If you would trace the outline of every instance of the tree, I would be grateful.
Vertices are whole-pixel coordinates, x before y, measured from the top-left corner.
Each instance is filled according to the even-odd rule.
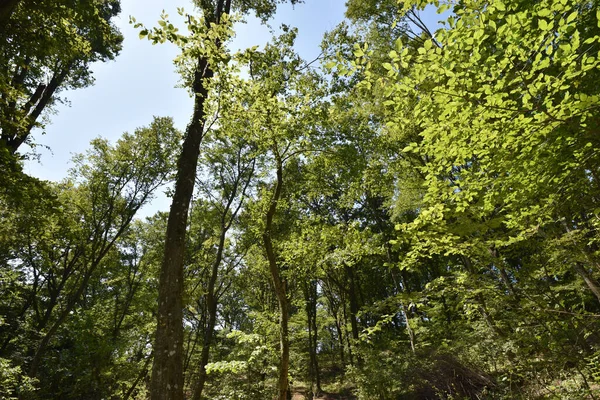
[[[258,218],[255,234],[259,232],[268,269],[278,305],[279,317],[280,360],[279,365],[278,398],[282,400],[287,398],[289,387],[288,375],[290,350],[289,333],[290,303],[289,280],[293,274],[294,265],[286,265],[280,242],[284,241],[289,232],[284,223],[292,206],[288,202],[293,195],[294,182],[285,179],[301,166],[301,155],[320,150],[318,139],[320,135],[318,121],[327,110],[316,96],[319,92],[319,77],[310,71],[310,63],[303,62],[294,52],[292,47],[297,32],[284,26],[284,33],[265,48],[263,52],[250,52],[246,55],[250,68],[251,80],[246,102],[248,109],[244,112],[253,115],[247,133],[257,146],[261,156],[263,174],[273,177],[273,181],[262,185],[258,209],[254,218]]]
[[[214,181],[209,183],[206,178],[202,190],[209,199],[209,204],[214,207],[218,217],[212,238],[216,245],[215,253],[211,260],[207,280],[203,285],[194,285],[202,288],[204,304],[206,311],[205,321],[202,327],[203,334],[202,347],[198,369],[198,378],[194,385],[193,399],[200,399],[207,379],[206,366],[209,360],[209,354],[213,339],[217,318],[217,309],[219,301],[230,285],[225,283],[225,276],[232,274],[231,269],[235,267],[235,261],[230,260],[226,271],[220,271],[223,260],[232,255],[228,253],[228,235],[250,192],[250,184],[253,178],[256,161],[253,156],[254,147],[243,139],[232,135],[228,137],[217,133],[217,137],[208,147],[203,160],[203,165]],[[220,129],[233,129],[238,125],[234,123]],[[210,214],[205,209],[201,208],[200,213]]]
[[[156,118],[149,127],[137,129],[134,134],[127,134],[113,147],[104,139],[93,140],[93,149],[86,155],[76,157],[76,167],[70,180],[44,188],[49,198],[38,202],[29,202],[29,208],[22,208],[14,217],[14,232],[16,237],[2,246],[6,248],[3,259],[14,275],[6,284],[16,295],[7,305],[11,318],[11,330],[2,329],[2,353],[19,359],[20,350],[27,354],[22,362],[30,377],[38,377],[45,355],[61,329],[73,316],[87,297],[87,292],[105,273],[108,261],[113,257],[120,239],[126,232],[137,211],[150,200],[155,190],[168,180],[172,172],[172,149],[179,137],[169,118]]]
[[[177,169],[177,176],[168,220],[165,247],[165,256],[160,278],[159,291],[159,308],[151,391],[153,399],[183,399],[184,376],[183,371],[183,317],[182,312],[183,280],[183,266],[188,210],[193,191],[201,142],[207,131],[205,126],[207,119],[205,102],[209,95],[209,84],[220,64],[225,62],[222,51],[222,44],[231,35],[229,17],[232,5],[231,0],[201,1],[197,4],[202,12],[202,18],[198,20],[188,15],[188,22],[193,40],[177,34],[174,26],[163,20],[160,25],[148,38],[156,42],[170,40],[181,46],[184,50],[181,60],[183,65],[192,65],[190,74],[184,77],[194,98],[194,109],[191,120],[187,127]],[[277,1],[272,0],[265,3],[243,2],[234,4],[242,11],[254,9],[259,17],[265,20],[274,13]],[[141,34],[148,34],[148,30],[142,30]]]
[[[86,87],[93,83],[90,66],[93,62],[112,60],[120,51],[123,38],[111,20],[120,12],[120,2],[116,0],[73,2],[62,0],[58,1],[4,1],[0,6],[1,36],[0,53],[0,94],[0,150],[4,166],[11,166],[10,160],[23,143],[33,143],[30,139],[31,131],[37,127],[43,127],[42,117],[59,100],[58,95],[62,90]]]
[[[461,304],[471,310],[465,317],[476,338],[468,339],[472,343],[483,343],[484,330],[502,345],[537,352],[542,348],[577,346],[578,340],[566,332],[572,330],[546,313],[528,310],[556,309],[577,314],[579,300],[587,311],[598,309],[592,298],[598,294],[593,216],[596,208],[596,143],[593,137],[599,94],[589,83],[598,81],[598,19],[593,2],[548,2],[536,3],[492,2],[456,5],[445,26],[432,37],[424,31],[417,41],[399,38],[382,66],[387,72],[382,75],[367,66],[363,88],[383,92],[385,134],[390,138],[412,138],[409,143],[402,139],[396,144],[401,157],[420,160],[415,169],[423,179],[423,199],[414,219],[398,221],[399,238],[393,246],[402,256],[397,263],[403,273],[428,273],[430,282],[422,294],[427,297],[428,320],[435,311],[439,322],[462,319],[450,309]],[[367,65],[375,55],[364,45],[355,52],[357,64]],[[511,335],[516,326],[540,325],[546,339],[531,332]],[[425,7],[428,2],[403,3],[404,12]],[[568,361],[583,368],[585,357],[574,357]],[[573,287],[587,286],[589,294],[574,294]],[[578,352],[591,355],[596,351],[585,345]],[[431,273],[440,262],[446,269]],[[558,352],[552,355],[556,361],[565,355]],[[526,372],[536,368],[519,364]],[[461,286],[455,291],[450,281]],[[434,307],[432,296],[438,297]]]

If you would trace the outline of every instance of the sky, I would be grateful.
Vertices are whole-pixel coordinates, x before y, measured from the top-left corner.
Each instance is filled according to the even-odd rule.
[[[59,181],[67,177],[73,155],[85,152],[92,139],[101,136],[114,142],[125,132],[132,132],[137,127],[148,125],[154,116],[171,116],[179,129],[184,130],[192,113],[193,102],[185,89],[176,87],[179,79],[172,61],[178,54],[178,49],[170,43],[152,45],[148,40],[139,40],[138,33],[129,22],[130,15],[148,27],[154,27],[164,9],[173,23],[184,31],[183,18],[177,12],[177,7],[183,7],[189,14],[194,12],[191,0],[122,0],[122,13],[114,20],[124,37],[123,49],[114,61],[93,64],[92,69],[95,80],[94,86],[60,93],[68,100],[68,104],[59,104],[46,127],[44,136],[40,131],[33,131],[33,139],[39,146],[35,151],[40,155],[39,160],[26,161],[25,172],[41,179]],[[276,29],[283,23],[299,29],[295,50],[306,60],[312,60],[319,55],[321,39],[324,33],[335,28],[344,18],[345,0],[305,0],[304,4],[280,4],[276,16],[269,24]],[[236,36],[231,45],[236,50],[264,44],[272,37],[269,29],[254,18],[248,17],[247,23],[236,26]],[[159,194],[152,206],[145,208],[143,214],[148,215],[158,210],[167,210],[169,203],[164,195]]]

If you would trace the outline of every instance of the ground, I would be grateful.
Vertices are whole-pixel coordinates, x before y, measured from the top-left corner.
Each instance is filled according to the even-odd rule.
[[[356,400],[356,397],[349,394],[342,394],[323,392],[317,397],[313,397],[313,400]],[[293,393],[292,400],[309,400],[307,388],[303,387],[295,387]]]

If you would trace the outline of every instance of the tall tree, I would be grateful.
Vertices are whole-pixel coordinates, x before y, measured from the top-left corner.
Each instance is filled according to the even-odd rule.
[[[193,192],[200,149],[200,145],[205,134],[206,115],[205,102],[208,96],[208,80],[212,78],[214,65],[209,65],[209,54],[201,54],[195,61],[192,84],[192,91],[194,98],[194,108],[191,120],[187,127],[178,162],[175,186],[168,218],[163,263],[160,274],[157,324],[151,382],[151,399],[156,400],[182,400],[184,391],[183,356],[183,321],[184,261],[186,232],[189,206]],[[207,1],[200,4],[203,15],[203,25],[192,28],[211,32],[214,25],[218,26],[230,11],[231,1],[220,0],[215,4]],[[218,32],[211,45],[220,48],[223,38]],[[198,43],[198,47],[209,43]]]
[[[149,37],[156,41],[171,40],[184,48],[183,58],[194,66],[191,76],[184,77],[194,98],[194,108],[191,120],[187,127],[178,162],[177,175],[167,226],[164,261],[161,270],[159,288],[159,307],[154,360],[152,372],[151,399],[183,399],[184,376],[183,371],[183,302],[184,278],[183,273],[186,231],[189,206],[192,197],[201,143],[206,132],[207,112],[206,101],[209,96],[209,84],[220,64],[226,61],[222,49],[223,42],[231,35],[231,23],[228,16],[232,9],[232,0],[198,0],[197,4],[203,16],[200,20],[188,16],[188,23],[192,32],[192,39],[176,34],[176,29],[170,24],[161,20],[161,28],[156,29]],[[271,0],[266,2],[242,1],[233,5],[243,12],[254,9],[257,15],[265,21],[274,13],[277,0]],[[147,29],[141,32],[148,34]]]

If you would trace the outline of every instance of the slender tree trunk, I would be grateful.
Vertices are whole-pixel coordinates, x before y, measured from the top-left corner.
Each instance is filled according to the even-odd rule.
[[[600,287],[597,282],[588,272],[580,262],[575,262],[574,267],[575,271],[580,275],[590,290],[597,298],[600,302]],[[583,255],[590,264],[595,264],[591,259],[589,255],[585,249],[581,248],[577,242],[572,238],[573,246]],[[570,234],[572,231],[566,221],[563,221],[563,225],[567,234]]]
[[[32,359],[28,373],[29,377],[35,377],[37,373],[42,357],[45,352],[50,341],[61,326],[66,320],[84,293],[91,277],[115,242],[122,234],[139,208],[138,206],[133,212],[129,218],[122,224],[115,236],[105,247],[100,250],[99,254],[85,273],[79,285],[59,315],[57,320],[53,323],[48,332],[44,335],[39,343]]]
[[[135,380],[125,394],[122,400],[128,400],[131,396],[139,383],[148,373],[148,368],[152,359],[152,355],[153,354],[149,355]]]
[[[322,392],[321,385],[320,367],[319,366],[317,349],[318,351],[318,332],[316,320],[317,315],[316,300],[314,303],[314,307],[312,315],[312,339],[313,359],[316,389],[316,393],[319,394]],[[315,295],[316,298],[316,292]]]
[[[600,288],[598,284],[595,279],[593,279],[586,269],[579,262],[575,262],[574,267],[576,271],[582,278],[585,282],[588,287],[597,298],[600,302]]]
[[[155,356],[152,370],[150,390],[152,400],[184,400],[183,345],[183,307],[184,275],[183,270],[187,221],[190,202],[192,198],[201,143],[205,132],[206,113],[204,107],[208,92],[204,81],[212,78],[214,74],[206,58],[198,58],[193,85],[195,96],[193,116],[188,126],[178,163],[174,194],[168,217],[164,256],[159,279],[159,299],[156,335],[154,349]],[[204,9],[207,26],[212,22],[218,24],[222,13],[229,14],[231,1],[218,0],[214,15],[210,15],[208,10]],[[217,38],[217,46],[221,45]]]
[[[278,400],[287,400],[288,389],[289,353],[289,336],[288,321],[289,317],[288,304],[286,289],[286,283],[281,277],[275,253],[273,247],[272,239],[273,219],[277,210],[277,205],[281,195],[283,180],[283,164],[276,147],[274,150],[277,164],[276,169],[276,182],[274,191],[266,217],[265,229],[263,233],[263,240],[272,279],[279,307],[280,358],[278,388]]]
[[[494,261],[494,264],[498,271],[501,279],[504,285],[509,292],[515,299],[515,300],[519,300],[519,296],[515,289],[513,284],[505,268],[504,269],[505,261],[501,259],[496,248],[490,247],[488,250]]]
[[[18,149],[28,138],[32,130],[36,125],[38,119],[42,113],[52,101],[53,96],[62,84],[71,68],[71,64],[55,72],[50,81],[47,85],[40,84],[30,100],[25,105],[23,111],[27,112],[26,122],[26,126],[11,133],[9,130],[7,135],[4,131],[2,135],[6,145],[12,154],[16,153]]]
[[[235,218],[238,214],[240,210],[254,171],[254,162],[251,163],[250,172],[244,183],[242,173],[247,170],[242,166],[241,151],[240,151],[238,161],[238,174],[234,180],[232,187],[226,200],[226,205],[222,212],[220,223],[220,228],[219,241],[215,258],[211,270],[205,296],[207,313],[207,322],[203,325],[204,331],[200,362],[198,379],[195,386],[192,398],[194,400],[200,400],[207,378],[206,366],[209,360],[210,348],[212,344],[216,322],[218,301],[220,297],[219,290],[216,286],[219,273],[219,267],[222,261],[225,248],[226,236]],[[240,201],[237,207],[231,208],[237,196],[241,197]]]
[[[348,351],[349,361],[351,366],[354,366],[354,361],[352,345],[350,338],[350,335],[347,329],[348,319],[347,314],[347,310],[345,300],[346,299],[342,299],[343,311],[343,316],[344,322],[343,324],[345,335]]]
[[[400,303],[401,311],[405,321],[406,327],[410,342],[412,352],[415,354],[415,335],[413,330],[410,324],[408,310],[407,306],[402,302]],[[401,275],[401,285],[398,280],[394,269],[390,269],[392,279],[399,293],[407,291],[406,279]],[[388,249],[388,260],[392,263],[391,253]]]
[[[221,231],[218,248],[215,261],[213,263],[208,285],[206,297],[206,301],[208,314],[208,319],[205,328],[200,361],[198,380],[195,387],[192,400],[200,400],[207,377],[206,368],[209,359],[210,347],[212,343],[214,328],[216,323],[217,305],[217,300],[215,294],[215,288],[218,275],[218,268],[222,259],[225,242],[225,238],[227,229],[224,223],[222,223]]]
[[[345,268],[347,274],[349,278],[349,287],[348,291],[350,306],[350,318],[351,322],[352,336],[355,341],[358,341],[359,337],[358,324],[357,319],[357,315],[359,310],[355,282],[354,272],[352,268],[346,265]]]
[[[411,349],[413,354],[415,354],[415,337],[414,332],[411,327],[410,324],[407,307],[404,303],[401,303],[401,307],[403,316],[405,320],[407,332],[409,336],[410,343]]]
[[[316,322],[317,304],[317,286],[316,281],[312,280],[306,284],[305,291],[305,296],[307,320],[308,331],[309,351],[310,360],[309,371],[311,382],[311,388],[314,383],[314,392],[317,394],[321,392],[320,373],[317,356],[317,326]]]
[[[344,346],[345,348],[343,333],[342,334],[341,324],[339,320],[339,317],[336,313],[335,319],[336,317],[336,323],[335,323],[338,336],[340,356],[341,365],[343,366],[345,365],[345,361]]]

